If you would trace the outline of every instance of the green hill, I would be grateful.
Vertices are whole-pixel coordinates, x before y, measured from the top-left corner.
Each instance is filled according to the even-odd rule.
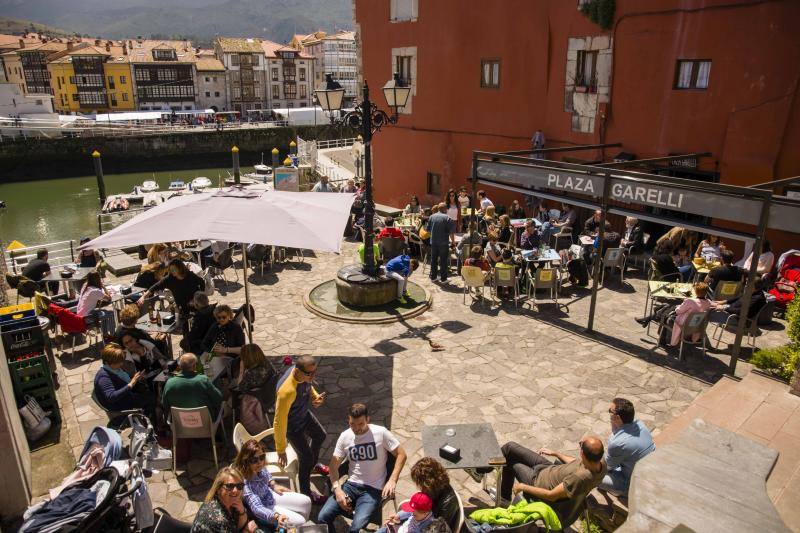
[[[27,32],[42,33],[58,37],[72,35],[75,33],[63,30],[43,24],[38,23],[27,20],[15,19],[4,17],[0,17],[0,34],[21,34]]]

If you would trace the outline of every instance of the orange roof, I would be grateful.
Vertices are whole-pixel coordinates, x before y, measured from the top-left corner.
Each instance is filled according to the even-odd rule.
[[[197,58],[196,63],[196,67],[197,71],[226,71],[223,63],[214,57],[201,56]]]
[[[219,43],[222,52],[261,53],[262,51],[262,40],[255,38],[242,38],[218,37],[215,41]]]
[[[128,45],[129,61],[132,63],[186,63],[195,61],[195,53],[190,41],[158,40],[128,40]],[[156,60],[153,55],[153,50],[171,50],[175,50],[177,60]]]

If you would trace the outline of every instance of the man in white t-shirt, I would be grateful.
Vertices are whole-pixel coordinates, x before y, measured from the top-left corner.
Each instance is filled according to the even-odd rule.
[[[333,493],[319,512],[318,522],[327,524],[330,532],[335,533],[334,521],[336,517],[343,514],[352,518],[350,533],[357,533],[366,526],[375,510],[380,508],[381,500],[394,494],[396,484],[407,457],[406,453],[394,435],[384,427],[370,424],[367,406],[356,402],[348,409],[348,421],[350,428],[339,436],[329,467]],[[343,485],[339,481],[339,467],[346,457],[348,462],[348,479]],[[387,460],[390,453],[396,458],[392,473],[387,472]]]
[[[477,192],[477,193],[480,204],[480,208],[483,213],[487,208],[494,205],[492,201],[486,195],[485,191],[481,190]]]

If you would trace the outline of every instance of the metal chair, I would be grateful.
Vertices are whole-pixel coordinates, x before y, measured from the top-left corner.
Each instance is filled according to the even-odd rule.
[[[742,291],[742,283],[739,281],[719,281],[710,295],[709,298],[715,300],[729,300],[734,299],[740,296]]]
[[[567,239],[571,245],[573,239],[572,230],[571,226],[562,226],[559,232],[555,233],[551,235],[551,240],[553,249],[558,250],[558,246],[559,242],[563,239]]]
[[[227,435],[222,419],[224,409],[220,407],[217,417],[213,421],[207,406],[195,408],[181,408],[172,406],[170,410],[170,421],[173,444],[172,448],[173,456],[173,473],[176,469],[176,447],[178,438],[210,438],[212,446],[215,468],[219,470],[215,438],[217,430],[221,427],[226,443]]]
[[[384,259],[385,263],[392,259],[405,253],[407,245],[404,239],[396,238],[383,238],[378,241],[378,245],[381,255]]]
[[[554,268],[538,268],[533,276],[529,270],[527,274],[528,280],[528,297],[532,296],[535,304],[537,290],[550,290],[550,297],[558,306],[558,296],[560,281],[558,270]]]
[[[481,289],[481,297],[484,297],[486,277],[483,271],[478,266],[463,266],[461,269],[461,275],[464,281],[464,292],[463,303],[466,303],[466,295],[471,292],[471,288],[475,288],[477,293],[477,289]]]
[[[746,343],[755,349],[755,338],[759,335],[760,331],[758,326],[763,314],[772,308],[772,303],[767,301],[759,310],[753,318],[745,317],[744,332],[747,337]],[[718,349],[722,341],[722,337],[724,332],[729,326],[738,325],[738,321],[742,318],[739,314],[729,314],[724,323],[714,323],[715,328],[712,333],[711,340],[716,342],[716,348]],[[719,333],[719,337],[717,339],[717,333]]]
[[[212,259],[209,262],[209,266],[213,267],[214,277],[217,278],[222,278],[227,288],[228,281],[225,275],[225,271],[233,267],[233,248],[225,248],[219,255],[216,260]],[[233,268],[236,278],[237,283],[238,281],[238,272]]]
[[[706,332],[709,316],[709,311],[703,312],[694,312],[689,314],[681,327],[681,338],[678,358],[683,361],[683,348],[685,344],[696,345],[694,346],[702,345],[702,354],[706,355]],[[663,319],[659,324],[659,332],[662,328],[671,332],[675,326],[669,324]],[[696,334],[700,334],[700,340],[696,341],[687,340]]]
[[[625,257],[621,248],[607,248],[604,254],[601,265],[601,285],[604,284],[604,276],[607,269],[619,269],[620,273],[620,279],[621,285],[624,281]]]
[[[424,275],[425,269],[427,265],[428,253],[429,246],[424,243],[419,235],[415,233],[409,233],[408,238],[409,244],[415,244],[419,249],[419,258],[422,265],[422,271]]]
[[[184,522],[173,517],[165,510],[160,507],[154,509],[155,513],[155,523],[152,530],[152,533],[190,533],[192,528],[192,523]]]
[[[291,444],[287,444],[286,452],[287,458],[287,464],[284,468],[280,465],[277,452],[266,452],[266,463],[268,470],[273,477],[284,478],[288,480],[291,490],[297,491],[299,486],[299,461],[296,453]],[[233,431],[233,443],[238,453],[243,444],[250,440],[256,440],[260,442],[270,437],[274,439],[274,428],[267,429],[255,435],[250,435],[241,423],[237,423]]]
[[[260,244],[250,246],[247,252],[249,265],[253,265],[258,264],[260,267],[260,274],[263,278],[264,265],[267,261],[268,253],[268,247]]]
[[[647,266],[647,263],[652,255],[651,253],[647,251],[649,244],[651,236],[649,233],[643,233],[643,249],[639,253],[633,254],[628,254],[626,257],[626,262],[633,260],[633,265],[638,267],[638,260],[642,259],[641,260],[643,268]]]
[[[122,410],[120,411],[108,409],[101,404],[96,394],[96,390],[93,390],[91,396],[94,403],[105,413],[108,418],[107,427],[114,429],[118,431],[124,427],[128,419],[128,414],[142,414],[144,410],[140,409]]]
[[[517,280],[516,267],[509,265],[499,265],[494,269],[493,285],[495,292],[495,296],[499,301],[499,297],[497,289],[501,287],[513,288],[514,296],[514,301],[515,307],[518,305],[519,291]]]

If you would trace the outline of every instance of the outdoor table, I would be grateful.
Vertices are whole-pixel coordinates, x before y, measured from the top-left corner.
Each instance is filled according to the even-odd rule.
[[[202,265],[201,258],[202,252],[210,247],[210,243],[206,245],[199,243],[197,245],[183,248],[182,251],[192,254],[195,258],[198,265]]]
[[[178,331],[180,327],[178,317],[176,314],[175,321],[171,324],[163,324],[163,318],[171,314],[170,312],[164,311],[158,311],[158,312],[162,319],[162,321],[161,325],[155,322],[150,321],[148,313],[139,318],[135,327],[148,333],[160,333],[166,335],[166,342],[169,349],[170,353],[164,355],[172,356],[172,334]]]
[[[473,423],[471,424],[457,424],[426,426],[422,427],[422,442],[425,455],[434,458],[440,462],[445,469],[481,469],[490,468],[495,470],[496,480],[496,506],[500,506],[502,474],[502,470],[505,465],[505,460],[492,427],[490,423]],[[453,462],[440,456],[439,448],[447,444],[460,450],[460,457],[457,461]]]
[[[132,285],[119,285],[119,289],[112,294],[111,303],[115,311],[120,312],[125,304],[127,298],[136,298],[147,290],[146,289]],[[123,288],[130,288],[131,292],[125,295],[121,292]]]
[[[701,267],[696,264],[698,263],[694,263],[695,270],[698,276],[704,276],[709,274],[712,269],[717,267],[722,264],[719,262],[711,262],[713,263],[704,262]]]
[[[542,226],[542,223],[538,219],[534,218],[523,218],[519,219],[511,219],[510,222],[511,226],[515,228],[524,228],[525,224],[528,220],[532,220],[537,228]]]
[[[60,271],[69,265],[65,265],[60,267],[53,267],[49,274],[41,280],[42,283],[56,281],[60,283],[64,283],[64,292],[67,293],[70,298],[73,297],[73,292],[69,290],[72,286],[82,284],[85,280],[89,273],[95,271],[96,267],[72,267],[75,269],[73,275],[67,279],[61,276]],[[49,295],[49,288],[46,289]],[[45,288],[49,285],[45,283]]]
[[[526,262],[549,263],[555,261],[560,261],[561,257],[555,249],[546,248],[540,254],[538,250],[522,250],[520,253],[522,257]]]
[[[648,282],[649,286],[651,299],[672,300],[683,300],[697,297],[692,284],[690,283],[651,280]]]

